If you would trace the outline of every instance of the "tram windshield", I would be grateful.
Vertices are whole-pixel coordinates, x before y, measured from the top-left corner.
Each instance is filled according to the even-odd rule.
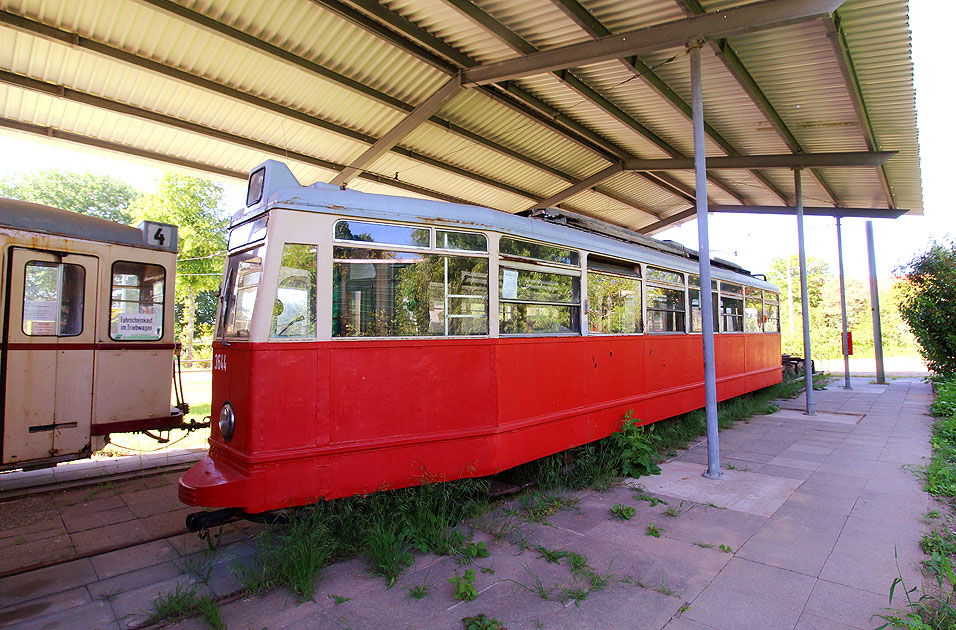
[[[262,271],[262,258],[265,248],[262,246],[231,256],[229,260],[224,288],[220,298],[223,302],[220,326],[223,336],[248,337],[254,306]]]

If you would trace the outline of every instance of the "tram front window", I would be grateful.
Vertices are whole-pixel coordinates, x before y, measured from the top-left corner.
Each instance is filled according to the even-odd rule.
[[[280,268],[276,299],[273,308],[271,335],[274,338],[306,338],[315,336],[316,324],[316,245],[286,243],[283,249],[282,264]]]
[[[225,302],[222,321],[225,336],[248,337],[250,329],[253,310],[262,271],[262,258],[265,248],[261,246],[230,257],[227,275],[227,285],[222,295]]]

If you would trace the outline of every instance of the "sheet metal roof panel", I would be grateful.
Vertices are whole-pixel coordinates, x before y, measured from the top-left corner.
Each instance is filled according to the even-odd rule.
[[[580,3],[610,31],[615,33],[628,31],[652,25],[676,20],[685,17],[677,2],[662,2],[658,0],[630,0],[623,2],[616,0],[584,0]]]
[[[562,171],[578,180],[610,164],[594,152],[582,151],[578,144],[492,100],[477,91],[469,91],[442,107],[440,112],[443,117],[476,133]]]
[[[908,24],[908,3],[904,0],[883,0],[879,2],[862,2],[858,0],[848,0],[839,10],[849,49],[877,141],[883,148],[892,148],[901,152],[886,164],[886,170],[899,206],[921,214],[923,203],[920,182],[920,168],[911,54],[911,36]]]
[[[546,50],[591,39],[584,33],[550,0],[525,0],[521,2],[510,0],[475,0],[474,4],[491,16],[521,38],[539,50]]]

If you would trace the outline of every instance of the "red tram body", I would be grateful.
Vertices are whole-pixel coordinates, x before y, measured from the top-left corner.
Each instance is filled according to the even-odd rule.
[[[212,409],[221,419],[213,424],[209,454],[180,480],[180,499],[190,505],[238,508],[248,514],[436,480],[484,476],[607,436],[619,427],[626,412],[647,424],[704,406],[702,347],[693,272],[697,265],[693,252],[636,235],[626,241],[608,226],[617,238],[487,209],[366,194],[320,184],[302,188],[283,164],[269,161],[250,176],[249,208],[235,217],[214,352]],[[726,399],[781,381],[777,288],[719,260],[714,272],[721,333],[716,336],[718,398]]]

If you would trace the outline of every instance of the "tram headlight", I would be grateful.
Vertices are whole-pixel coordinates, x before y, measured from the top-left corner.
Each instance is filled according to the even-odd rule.
[[[224,441],[229,441],[233,435],[235,424],[235,416],[234,411],[230,403],[226,402],[222,407],[219,416],[219,428]]]

